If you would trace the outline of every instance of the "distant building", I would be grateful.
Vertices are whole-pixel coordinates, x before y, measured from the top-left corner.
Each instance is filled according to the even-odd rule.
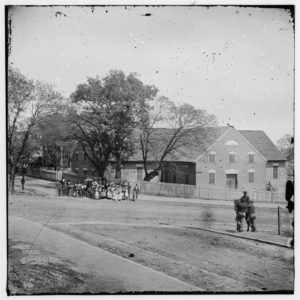
[[[284,192],[287,175],[285,167],[285,158],[263,131],[237,130],[229,125],[225,127],[217,127],[214,141],[210,145],[205,151],[188,147],[183,147],[173,155],[167,157],[163,169],[159,172],[159,176],[154,178],[151,182],[165,182],[170,183],[194,185],[201,188],[218,189],[228,189],[237,190],[246,189],[250,191],[257,190],[257,191],[266,190],[267,187],[278,192]],[[142,181],[145,175],[141,153],[137,147],[134,155],[127,161],[122,162],[122,170],[121,174],[122,178],[132,182]],[[82,176],[98,176],[97,172],[95,168],[84,154],[82,149],[78,143],[71,155],[71,171]],[[106,179],[113,180],[115,173],[114,161],[111,161],[109,166],[105,173]],[[153,170],[158,162],[153,154],[149,156],[148,167],[148,171]]]
[[[195,168],[195,164],[194,159],[190,160],[185,156],[183,156],[175,160],[167,160],[164,165],[164,168],[159,172],[159,176],[157,176],[150,182],[163,182],[187,184],[196,185]],[[141,153],[140,154],[138,148],[135,154],[127,161],[122,161],[122,166],[121,175],[122,179],[134,182],[143,181],[145,174]],[[97,177],[98,175],[96,168],[88,159],[79,143],[77,143],[77,146],[71,156],[71,169],[73,173],[76,173],[81,176],[86,176]],[[115,162],[111,160],[105,174],[106,179],[110,181],[114,179],[115,175]],[[148,173],[155,168],[157,164],[156,160],[150,155],[147,164]]]
[[[209,146],[207,150],[196,159],[196,185],[200,187],[209,188],[234,189],[246,189],[250,191],[257,190],[266,190],[266,187],[277,192],[284,192],[287,175],[285,164],[286,159],[279,151],[273,143],[263,131],[237,130],[229,126],[222,129],[219,136],[214,143]]]

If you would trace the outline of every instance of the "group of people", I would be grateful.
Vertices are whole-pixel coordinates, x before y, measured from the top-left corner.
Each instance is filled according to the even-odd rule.
[[[248,232],[251,228],[252,233],[256,231],[255,221],[256,217],[255,210],[254,201],[250,199],[248,195],[246,190],[244,190],[241,199],[235,200],[236,219],[235,220],[237,225],[236,229],[238,233],[243,231],[243,228],[244,218],[247,224],[247,230]]]
[[[139,192],[139,188],[137,184],[136,184],[131,191],[131,186],[129,182],[112,183],[108,184],[105,182],[100,182],[96,180],[84,181],[78,182],[67,180],[63,177],[57,184],[58,194],[59,196],[80,197],[88,197],[94,199],[111,199],[115,201],[128,200],[136,201],[138,197]]]

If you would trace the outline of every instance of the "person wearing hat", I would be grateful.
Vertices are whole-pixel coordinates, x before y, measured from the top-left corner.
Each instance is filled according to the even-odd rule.
[[[240,200],[240,201],[248,204],[250,200],[249,196],[247,194],[247,190],[245,189],[243,189],[243,195]]]

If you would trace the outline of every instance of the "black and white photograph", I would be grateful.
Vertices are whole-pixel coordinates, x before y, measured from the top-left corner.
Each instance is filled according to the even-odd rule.
[[[39,4],[26,5],[20,2],[5,5],[5,46],[5,107],[6,141],[5,175],[6,191],[6,295],[148,295],[269,294],[295,294],[294,218],[295,66],[295,5],[206,4],[194,3],[160,5],[130,4],[109,5]]]

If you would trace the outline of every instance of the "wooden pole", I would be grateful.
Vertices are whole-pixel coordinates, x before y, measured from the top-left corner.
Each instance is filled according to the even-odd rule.
[[[281,235],[281,209],[278,205],[278,235]]]

